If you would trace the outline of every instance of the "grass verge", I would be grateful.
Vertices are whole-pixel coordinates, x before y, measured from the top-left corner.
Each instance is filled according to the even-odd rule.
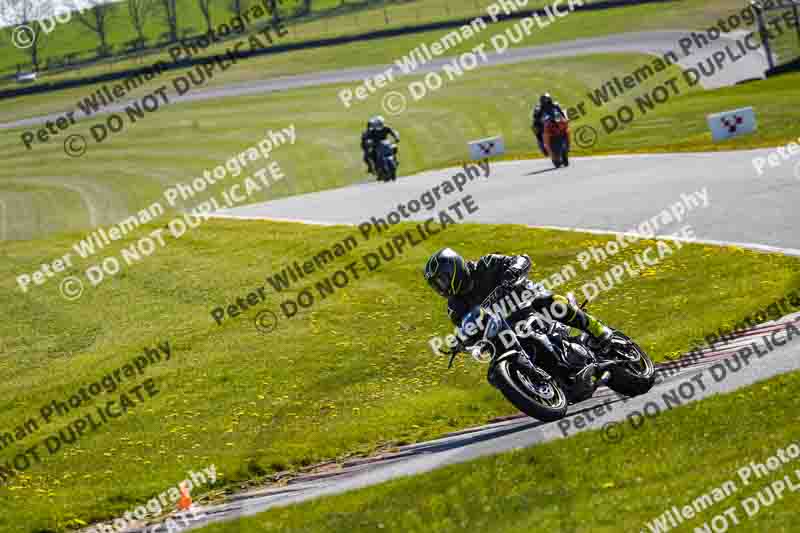
[[[202,528],[203,533],[383,531],[392,532],[430,532],[491,531],[495,533],[512,533],[520,531],[569,531],[573,533],[597,533],[655,531],[713,531],[710,520],[730,507],[734,508],[739,526],[728,516],[730,529],[738,532],[795,531],[798,494],[787,490],[772,506],[761,505],[758,513],[749,518],[740,502],[755,495],[771,482],[789,475],[796,485],[800,470],[796,461],[746,486],[737,475],[737,470],[752,461],[761,462],[793,443],[798,444],[796,428],[800,419],[795,406],[800,387],[800,373],[793,373],[662,414],[637,431],[629,431],[621,443],[608,444],[597,431],[515,452],[507,453],[341,495],[269,511],[249,518]],[[675,528],[651,529],[647,524],[675,505],[679,509],[731,479],[737,488],[731,496]],[[719,530],[724,522],[722,518],[715,523]]]
[[[484,367],[464,360],[449,372],[444,359],[431,356],[427,342],[431,335],[451,332],[442,302],[425,285],[419,272],[427,256],[440,246],[455,246],[470,258],[495,250],[507,253],[530,253],[535,261],[534,276],[543,277],[557,271],[587,246],[603,246],[605,237],[511,226],[459,225],[447,229],[290,319],[281,318],[278,329],[265,337],[252,322],[261,309],[278,310],[279,301],[298,292],[300,285],[278,296],[268,287],[267,301],[217,326],[209,315],[213,308],[231,303],[265,283],[265,277],[340,241],[355,231],[347,227],[315,227],[289,223],[211,221],[154,253],[158,256],[129,267],[72,303],[60,299],[57,280],[21,296],[13,282],[14,276],[66,251],[79,235],[63,235],[44,242],[9,243],[0,251],[0,300],[11,319],[0,326],[3,343],[0,428],[11,432],[51,400],[62,400],[160,342],[169,341],[173,359],[147,368],[145,376],[154,380],[160,393],[134,410],[41,460],[0,490],[0,531],[59,531],[76,518],[87,522],[118,516],[185,478],[187,470],[216,465],[225,485],[397,443],[419,441],[515,412],[512,406],[484,382]],[[688,348],[721,325],[746,315],[800,287],[797,259],[727,248],[687,245],[656,268],[606,294],[592,309],[595,314],[634,337],[658,360]],[[94,409],[94,403],[58,417],[35,432],[0,451],[0,465]],[[358,247],[303,283],[312,284],[385,242],[395,232],[358,243]],[[571,290],[603,273],[611,264],[595,264],[561,289]],[[612,260],[623,261],[652,243],[643,241]],[[119,256],[120,243],[101,254]],[[97,400],[115,399],[118,392]]]

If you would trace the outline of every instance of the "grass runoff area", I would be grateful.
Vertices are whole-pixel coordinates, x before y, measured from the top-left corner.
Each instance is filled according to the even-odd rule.
[[[366,180],[358,139],[367,118],[380,110],[381,93],[347,111],[337,97],[343,86],[329,86],[254,96],[226,98],[223,106],[217,101],[201,101],[163,107],[133,123],[124,115],[124,128],[96,144],[89,128],[107,119],[100,117],[76,124],[45,143],[37,142],[27,151],[21,140],[22,129],[15,129],[0,137],[0,154],[7,163],[0,168],[1,229],[10,239],[27,239],[90,227],[91,220],[100,225],[114,224],[159,198],[164,187],[196,177],[264,138],[264,131],[296,125],[297,143],[273,150],[272,157],[279,162],[289,178],[252,198],[256,201],[338,187]],[[478,69],[411,103],[404,114],[386,119],[401,132],[401,176],[458,163],[467,158],[467,141],[499,134],[505,137],[508,157],[539,157],[530,128],[530,109],[540,91],[551,90],[566,107],[586,103],[587,115],[574,122],[573,132],[586,123],[602,133],[601,119],[623,105],[636,107],[635,98],[649,94],[669,78],[683,78],[677,65],[657,74],[632,91],[597,108],[588,95],[607,82],[611,74],[623,76],[654,60],[650,56],[609,54],[557,59]],[[731,149],[784,144],[797,137],[798,107],[792,103],[800,75],[792,74],[731,88],[709,91],[679,85],[681,92],[613,134],[600,136],[595,146],[584,150],[574,141],[574,155],[591,155],[627,151],[657,151]],[[755,134],[712,145],[705,114],[751,105],[756,109],[759,129]],[[87,153],[72,159],[64,153],[63,141],[71,134],[83,134],[88,141]],[[58,211],[47,208],[56,196],[60,199]]]
[[[277,328],[267,336],[253,324],[261,310],[279,311],[279,302],[383,245],[409,224],[366,240],[357,235],[358,247],[278,296],[265,280],[296,260],[300,262],[356,233],[355,227],[317,227],[291,223],[211,220],[95,288],[87,287],[79,301],[68,302],[60,298],[57,284],[43,285],[22,296],[14,284],[15,275],[67,250],[80,234],[67,234],[49,240],[5,244],[0,265],[0,299],[9,319],[0,325],[4,357],[0,362],[0,429],[16,436],[0,450],[2,466],[37,444],[40,463],[27,454],[31,464],[0,489],[0,530],[27,532],[60,531],[73,524],[117,517],[185,478],[187,472],[215,464],[221,480],[215,490],[283,471],[434,437],[516,412],[485,380],[485,367],[465,358],[448,372],[446,358],[432,356],[429,337],[452,332],[443,301],[426,286],[420,272],[429,254],[446,244],[473,258],[491,251],[531,254],[536,278],[557,272],[589,246],[603,247],[607,237],[513,226],[453,225],[367,273],[291,318],[280,317]],[[685,350],[725,324],[729,325],[800,288],[797,259],[689,243],[654,268],[599,297],[591,311],[635,338],[657,361]],[[40,409],[54,401],[64,401],[108,374],[121,378],[118,390],[102,392],[66,414],[53,413],[45,424]],[[75,443],[64,442],[51,454],[44,444],[62,431],[69,441],[69,424],[90,414],[98,422],[109,401],[127,405],[126,413],[85,430]],[[605,263],[595,263],[559,289],[571,291],[653,244],[642,240]],[[267,286],[266,300],[217,325],[210,312],[262,286]],[[753,408],[789,412],[778,396],[768,405],[753,401]],[[721,442],[707,416],[702,419],[710,446]],[[119,255],[120,242],[102,252]],[[155,227],[139,229],[131,238],[145,235]],[[39,427],[24,426],[29,419],[39,420]],[[80,263],[70,273],[80,274]]]
[[[667,29],[702,29],[719,19],[740,11],[744,5],[732,5],[725,0],[680,0],[673,2],[648,4],[598,11],[574,13],[542,29],[536,28],[518,43],[511,43],[511,47],[533,46],[583,38],[590,38],[637,31],[658,31]],[[319,71],[390,64],[422,43],[433,43],[454,30],[444,29],[383,39],[257,57],[210,80],[208,86],[275,78],[281,76],[310,73]],[[74,109],[76,101],[100,87],[92,86],[8,100],[9,103],[24,102],[24,111],[20,106],[6,105],[0,112],[0,121],[8,121],[45,113]],[[477,36],[448,51],[453,56],[470,50],[478,41],[496,33],[502,33],[518,22],[512,20],[494,24]],[[165,53],[147,57],[146,62],[131,60],[119,62],[114,68],[131,68],[153,63],[157,60],[171,61],[170,54]],[[69,77],[95,75],[108,72],[110,67],[103,65],[62,74]],[[224,54],[231,43],[226,42],[210,46],[205,53]],[[149,83],[149,91],[157,88],[162,82],[157,79]],[[279,43],[291,42],[292,34],[276,40]],[[492,4],[487,0],[481,0],[482,5]],[[537,0],[529,5],[541,5]]]
[[[768,486],[787,475],[797,488],[800,466],[797,460],[781,464],[780,469],[758,477],[751,472],[744,482],[737,472],[751,461],[762,463],[791,444],[798,445],[796,397],[800,390],[800,374],[794,373],[663,413],[637,431],[630,430],[618,444],[607,443],[599,431],[510,453],[504,453],[409,478],[395,480],[370,488],[274,510],[248,518],[201,528],[202,533],[301,532],[430,532],[491,531],[495,533],[515,533],[521,531],[564,531],[584,533],[694,531],[795,532],[798,494],[786,488],[771,506]],[[731,481],[726,498],[676,528],[654,525],[654,520],[676,505],[679,509]],[[716,521],[714,530],[710,520],[733,506],[733,512]]]

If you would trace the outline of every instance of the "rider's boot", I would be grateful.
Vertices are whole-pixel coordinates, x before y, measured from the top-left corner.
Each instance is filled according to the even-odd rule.
[[[560,295],[555,295],[552,300],[565,308],[565,317],[560,319],[563,323],[576,328],[589,334],[590,338],[589,344],[591,349],[596,353],[601,355],[605,354],[610,346],[613,335],[613,330],[603,324],[597,319],[576,306],[564,297]]]

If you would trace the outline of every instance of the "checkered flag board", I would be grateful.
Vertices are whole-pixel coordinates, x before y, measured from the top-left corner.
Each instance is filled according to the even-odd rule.
[[[469,142],[469,152],[472,160],[483,160],[495,156],[502,155],[505,151],[504,141],[502,137],[493,137]]]
[[[713,114],[707,116],[707,120],[712,133],[713,140],[718,141],[725,140],[730,138],[755,132],[757,128],[756,118],[752,107],[740,109]]]

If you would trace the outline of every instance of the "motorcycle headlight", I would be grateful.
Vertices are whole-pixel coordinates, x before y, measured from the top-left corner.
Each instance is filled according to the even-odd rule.
[[[490,339],[495,337],[500,332],[501,328],[501,321],[497,316],[488,315],[488,322],[486,328],[486,338]]]

